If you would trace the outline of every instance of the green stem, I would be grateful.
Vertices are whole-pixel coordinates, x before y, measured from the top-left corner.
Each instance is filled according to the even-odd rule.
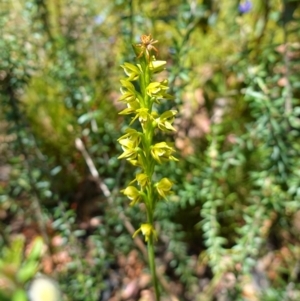
[[[148,251],[148,257],[151,274],[156,297],[156,301],[160,301],[160,295],[158,285],[158,281],[156,273],[155,259],[154,248],[154,235],[152,234],[149,238],[147,247]],[[148,209],[148,222],[154,229],[153,220],[153,215],[155,207],[154,196],[153,197],[152,185],[153,169],[151,165],[147,165],[147,171],[145,170],[149,177],[150,181],[148,193],[149,200]],[[147,145],[145,149],[146,156],[148,159],[148,163],[152,161],[151,159],[150,148],[153,142],[153,132],[154,130],[152,125],[152,121],[148,120],[146,128],[146,137]],[[145,88],[149,85],[151,74],[147,63],[144,69],[144,80]],[[147,94],[145,89],[144,91],[144,97],[145,103],[149,110],[149,114],[152,110],[152,105],[149,100],[149,96]]]
[[[148,255],[149,263],[152,279],[153,285],[155,290],[156,300],[157,301],[161,300],[160,299],[160,295],[158,285],[158,281],[156,273],[155,257],[154,253],[153,234],[152,234],[148,241]]]

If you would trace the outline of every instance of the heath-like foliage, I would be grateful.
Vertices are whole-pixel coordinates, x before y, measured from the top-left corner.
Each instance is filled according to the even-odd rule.
[[[166,65],[166,61],[156,60],[155,54],[159,53],[154,45],[159,41],[153,40],[151,35],[142,35],[140,44],[133,45],[137,60],[137,64],[124,63],[121,67],[123,68],[127,77],[121,80],[122,85],[121,90],[122,95],[119,100],[128,106],[118,114],[125,115],[132,115],[130,124],[139,123],[135,128],[128,127],[125,134],[117,140],[122,145],[123,152],[118,159],[124,158],[137,168],[138,166],[138,171],[133,179],[125,189],[120,191],[130,199],[130,205],[134,205],[138,203],[144,203],[147,211],[147,221],[140,226],[133,236],[135,236],[140,232],[144,235],[148,245],[149,262],[156,291],[157,300],[159,296],[156,280],[154,261],[153,242],[157,235],[155,230],[153,217],[156,205],[159,200],[166,199],[171,193],[173,182],[167,178],[158,179],[155,173],[155,166],[168,161],[178,161],[174,156],[175,151],[171,143],[164,141],[155,141],[155,137],[158,131],[169,133],[174,132],[173,122],[177,112],[173,110],[166,111],[161,114],[157,111],[162,99],[170,100],[174,98],[166,92],[169,89],[167,80],[155,81],[154,75],[164,70]]]

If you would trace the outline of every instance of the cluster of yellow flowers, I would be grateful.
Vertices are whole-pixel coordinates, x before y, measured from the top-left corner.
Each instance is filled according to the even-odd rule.
[[[133,115],[130,125],[139,120],[140,130],[127,128],[124,135],[118,139],[123,151],[119,159],[125,158],[134,166],[139,167],[140,171],[136,175],[134,180],[121,192],[131,200],[130,205],[134,205],[140,202],[144,202],[147,210],[147,223],[142,224],[140,228],[135,232],[134,236],[141,231],[147,241],[157,237],[153,224],[153,215],[157,201],[160,199],[166,199],[171,193],[173,182],[167,178],[163,178],[155,182],[154,171],[156,165],[168,161],[178,161],[173,155],[175,151],[171,143],[154,141],[155,135],[158,130],[169,133],[175,131],[173,124],[177,110],[168,110],[160,115],[157,110],[161,100],[174,98],[166,92],[169,89],[167,80],[159,81],[152,81],[153,75],[165,70],[166,61],[156,60],[154,53],[159,51],[152,45],[158,42],[152,39],[151,35],[141,35],[141,44],[133,45],[134,50],[136,54],[138,63],[134,65],[126,62],[122,66],[127,77],[121,80],[121,91],[122,95],[119,100],[127,105],[119,114],[124,115]]]

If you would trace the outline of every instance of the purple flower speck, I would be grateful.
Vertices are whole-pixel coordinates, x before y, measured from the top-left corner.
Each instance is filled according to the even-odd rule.
[[[252,8],[252,4],[250,0],[247,0],[239,4],[239,8],[238,8],[240,13],[244,14],[249,12]]]
[[[105,21],[105,17],[102,15],[100,14],[96,16],[95,15],[94,20],[95,24],[100,25]]]

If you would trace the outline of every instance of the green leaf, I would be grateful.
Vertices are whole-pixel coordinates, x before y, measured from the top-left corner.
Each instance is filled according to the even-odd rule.
[[[21,283],[25,283],[29,280],[36,274],[38,267],[38,263],[34,261],[27,261],[19,270],[17,274],[17,280]]]
[[[22,289],[17,289],[19,290],[15,291],[12,297],[12,301],[27,301],[27,297],[25,291]]]
[[[19,266],[21,263],[23,256],[23,251],[25,239],[24,236],[20,235],[15,238],[14,239],[12,243],[10,248],[6,248],[3,253],[5,253],[4,254],[3,258],[5,262]]]
[[[37,237],[34,242],[32,249],[27,259],[27,260],[31,261],[35,261],[39,259],[41,255],[43,246],[44,245],[43,240],[41,237]]]

